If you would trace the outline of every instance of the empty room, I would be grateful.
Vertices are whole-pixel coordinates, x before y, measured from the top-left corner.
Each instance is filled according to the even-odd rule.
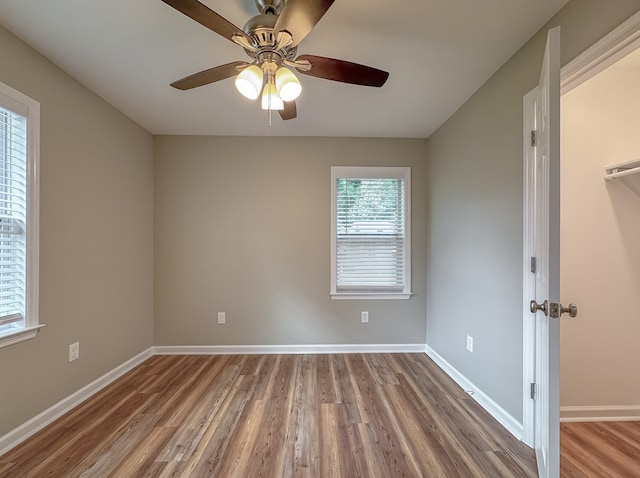
[[[640,476],[640,403],[621,392],[613,402],[580,394],[578,385],[593,376],[564,361],[583,320],[595,314],[590,302],[576,293],[567,264],[560,265],[561,196],[560,111],[573,97],[569,91],[640,44],[640,0],[445,1],[283,0],[109,0],[105,2],[8,0],[0,3],[0,477],[477,477]],[[570,442],[577,455],[568,466],[561,458],[568,418],[583,424],[613,422],[614,438],[595,437],[590,445],[613,451],[595,457],[578,451],[586,444]],[[573,248],[570,263],[576,270],[590,261]],[[571,140],[582,145],[578,127]]]

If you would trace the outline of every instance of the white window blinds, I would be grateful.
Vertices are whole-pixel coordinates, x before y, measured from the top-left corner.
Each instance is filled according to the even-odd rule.
[[[351,168],[333,167],[334,192],[333,249],[332,294],[372,295],[377,294],[410,294],[409,284],[410,266],[409,233],[408,168]]]
[[[0,326],[16,322],[24,321],[25,315],[26,280],[26,255],[27,147],[27,122],[25,117],[6,109],[0,107]]]

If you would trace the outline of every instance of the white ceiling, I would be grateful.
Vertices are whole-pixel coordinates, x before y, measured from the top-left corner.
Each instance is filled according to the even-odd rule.
[[[169,82],[217,65],[248,58],[242,48],[221,37],[158,0],[4,0],[0,2],[0,23],[153,134],[327,136],[397,137],[426,138],[443,123],[568,0],[338,0],[299,46],[298,53],[333,57],[372,66],[391,72],[389,80],[381,89],[355,86],[299,75],[304,89],[298,101],[298,118],[284,123],[276,113],[271,127],[259,104],[241,97],[230,79],[185,92],[170,88]],[[247,19],[258,13],[253,0],[202,0],[205,4],[242,29]]]

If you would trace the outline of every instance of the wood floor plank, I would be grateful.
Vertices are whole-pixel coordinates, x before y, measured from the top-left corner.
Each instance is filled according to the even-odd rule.
[[[353,423],[351,413],[346,405],[339,404],[334,410],[336,413],[337,434],[334,438],[337,442],[338,455],[337,460],[337,465],[339,472],[338,476],[345,477],[367,477],[369,474],[369,468],[367,459],[364,455],[364,448],[358,427],[358,423]]]
[[[254,374],[257,380],[252,395],[251,399],[256,400],[264,399],[267,388],[271,380],[272,373],[278,362],[278,355],[268,355],[262,357],[265,359],[261,362],[260,367]]]
[[[175,432],[175,428],[163,426],[161,427],[153,427],[143,442],[139,442],[138,446],[131,448],[129,453],[114,469],[108,476],[113,478],[124,477],[143,476],[149,472],[158,463],[154,460],[158,454],[170,439]],[[98,475],[92,475],[97,477]]]
[[[204,477],[237,478],[257,477],[282,478],[369,478],[424,477],[436,478],[499,477],[536,477],[535,454],[511,436],[424,354],[332,354],[316,355],[154,356],[13,450],[0,457],[0,478],[51,477],[72,478],[135,477],[181,478]],[[623,428],[615,427],[609,445],[603,444],[604,431],[598,431],[595,439],[600,447],[616,447],[618,456],[629,457],[636,449]],[[568,467],[563,460],[563,472],[576,477],[593,476],[590,469]]]
[[[387,359],[387,354],[365,354],[364,357],[376,379],[376,383],[383,385],[398,385],[397,376]]]
[[[283,455],[285,444],[286,429],[293,397],[294,383],[300,360],[292,355],[282,356],[277,368],[272,375],[273,379],[267,389],[264,402],[265,407],[257,428],[262,432],[257,434],[253,450],[253,455],[250,461],[246,476],[282,476],[284,468]]]
[[[239,418],[237,428],[233,431],[229,440],[229,444],[222,458],[220,467],[218,471],[210,475],[213,476],[221,476],[237,478],[251,476],[248,469],[253,465],[254,457],[255,444],[259,437],[261,432],[259,425],[262,421],[263,416],[267,413],[268,407],[267,401],[262,400],[248,402]],[[259,462],[256,466],[260,466]]]
[[[448,467],[445,476],[477,476],[476,463],[476,448],[466,441],[470,438],[460,431],[461,424],[453,418],[447,409],[446,414],[441,414],[446,405],[446,395],[442,394],[438,396],[434,395],[429,399],[419,393],[415,383],[407,379],[403,374],[400,379],[405,393],[412,397],[412,401],[420,407],[418,414],[425,418],[420,424],[424,433],[430,433],[431,441],[436,440],[444,453],[439,458],[439,465]]]
[[[615,477],[634,478],[640,476],[640,422],[591,422],[587,423],[561,423],[561,468],[563,477],[590,477],[595,476],[604,478]]]
[[[144,441],[154,428],[160,417],[157,415],[142,414],[128,421],[126,431],[120,435],[110,446],[96,447],[91,453],[87,454],[86,458],[73,469],[69,473],[70,476],[108,476],[119,463],[121,463],[130,452],[131,443],[139,443]]]
[[[368,472],[370,478],[386,478],[393,475],[391,473],[392,465],[386,458],[384,451],[378,446],[381,432],[377,430],[374,424],[368,423],[356,424],[362,441],[364,454],[367,458]]]
[[[139,375],[139,369],[135,368],[137,373],[130,373],[121,379],[124,388],[107,387],[74,409],[74,413],[65,415],[33,436],[31,440],[45,443],[64,443],[68,441],[68,437],[72,438],[85,428],[84,423],[90,420],[93,414],[104,417],[113,409],[114,403],[118,404],[126,395],[131,393],[130,380],[134,377]],[[33,449],[22,444],[5,454],[3,458],[10,462],[14,462],[21,468],[25,462],[38,463],[45,459],[51,453],[48,448]]]
[[[98,411],[99,415],[92,420],[84,423],[80,422],[69,428],[60,442],[52,443],[47,447],[47,457],[39,461],[35,466],[31,465],[31,471],[24,476],[38,478],[61,476],[66,476],[90,454],[97,448],[104,449],[110,437],[128,421],[142,410],[147,407],[153,398],[152,395],[142,394],[134,392],[128,394],[120,400],[114,403],[109,407],[100,407]]]
[[[333,360],[330,355],[322,354],[317,357],[317,383],[319,402],[324,404],[329,403],[338,403],[336,377],[333,365]]]
[[[537,473],[533,473],[533,471],[524,469],[516,462],[512,461],[512,456],[501,450],[496,451],[482,452],[486,459],[491,462],[496,469],[499,476],[518,478],[522,478],[537,477]]]
[[[354,354],[348,357],[347,362],[350,373],[354,380],[353,388],[358,401],[360,413],[363,423],[374,424],[368,431],[376,431],[376,446],[385,454],[387,462],[390,466],[390,476],[404,477],[415,476],[419,468],[403,433],[399,428],[400,424],[394,412],[395,404],[390,403],[381,384],[377,384],[363,356]]]
[[[199,443],[211,422],[216,415],[228,393],[232,389],[232,385],[238,378],[238,368],[225,366],[226,362],[222,359],[215,361],[210,368],[210,373],[201,380],[201,392],[197,396],[197,400],[182,403],[181,407],[189,412],[183,416],[180,422],[173,420],[178,429],[172,438],[162,451],[157,460],[162,461],[183,461],[192,454],[195,448]]]
[[[249,401],[256,384],[257,376],[238,376],[233,385],[226,395],[220,407],[209,423],[201,439],[189,457],[184,467],[182,476],[226,476],[219,472],[226,462],[234,458],[233,452],[234,448],[242,451],[242,446],[238,446],[237,442],[246,439],[239,430],[243,423],[249,423],[246,412],[246,404],[251,403],[260,403]]]
[[[340,409],[347,413],[348,423],[354,424],[357,423],[362,423],[362,418],[360,410],[357,403],[357,398],[352,379],[346,361],[346,355],[340,354],[332,355],[334,373],[336,385],[336,394],[337,402],[344,406]]]
[[[413,448],[413,455],[421,458],[418,462],[420,475],[437,477],[460,476],[469,476],[470,472],[462,460],[457,460],[457,454],[451,456],[447,449],[447,443],[442,441],[444,437],[438,433],[433,421],[419,405],[419,399],[413,394],[413,390],[408,387],[387,387],[389,400],[393,405],[402,422],[412,424],[403,433],[407,436],[407,440]]]
[[[319,449],[319,405],[317,401],[317,356],[305,355],[302,360],[297,370],[294,382],[294,390],[289,417],[286,421],[287,429],[284,439],[284,450],[283,461],[280,467],[283,478],[296,477],[314,478],[320,476]]]
[[[341,451],[338,442],[336,438],[339,434],[339,409],[343,406],[336,403],[322,403],[320,406],[320,441],[319,445],[320,477],[337,478],[341,476],[339,465]]]
[[[612,439],[616,440],[620,445],[620,447],[626,450],[628,454],[640,457],[640,421],[627,421],[623,422],[608,422],[598,424],[605,427],[604,433],[611,434]]]

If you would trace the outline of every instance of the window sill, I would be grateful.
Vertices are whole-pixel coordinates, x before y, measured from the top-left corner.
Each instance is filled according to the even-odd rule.
[[[44,323],[36,326],[23,328],[19,328],[6,333],[0,335],[0,348],[15,344],[35,337],[40,328],[44,327]]]
[[[398,299],[403,300],[410,299],[413,293],[407,292],[394,292],[390,293],[372,292],[364,292],[360,293],[348,292],[333,292],[329,294],[333,300],[354,299],[358,300],[371,299],[375,300],[382,299],[389,299],[396,300]]]

